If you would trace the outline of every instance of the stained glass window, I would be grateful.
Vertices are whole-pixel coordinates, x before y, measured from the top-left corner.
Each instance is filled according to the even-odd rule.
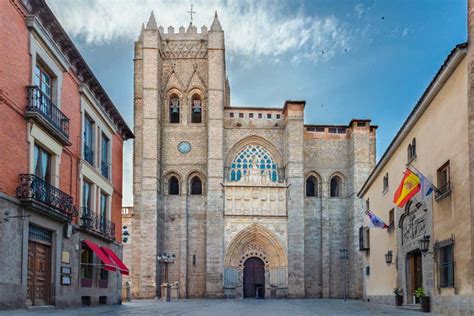
[[[271,181],[276,182],[278,181],[278,176],[277,165],[274,160],[270,153],[263,147],[259,145],[248,145],[242,148],[231,163],[229,177],[230,181],[239,181],[242,177],[249,173],[251,168],[256,168],[260,169],[261,174],[267,173]]]

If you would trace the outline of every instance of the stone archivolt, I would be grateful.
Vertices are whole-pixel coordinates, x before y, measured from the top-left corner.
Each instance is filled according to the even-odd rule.
[[[271,231],[259,224],[252,224],[242,230],[232,239],[227,248],[224,261],[224,265],[228,267],[241,267],[246,258],[248,257],[247,254],[254,254],[249,256],[261,257],[264,261],[266,267],[287,267],[287,260],[286,253],[281,242]]]

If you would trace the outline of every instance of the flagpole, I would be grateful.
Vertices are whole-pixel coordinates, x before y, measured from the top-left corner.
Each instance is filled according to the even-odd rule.
[[[415,171],[415,173],[420,173],[429,183],[434,189],[435,191],[439,193],[441,192],[425,175],[410,163],[406,165],[408,166],[407,167],[411,172],[410,167],[414,169]]]

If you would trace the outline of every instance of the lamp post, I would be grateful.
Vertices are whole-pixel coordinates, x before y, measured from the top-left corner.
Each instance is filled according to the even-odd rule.
[[[159,263],[164,265],[165,271],[165,280],[167,290],[166,297],[166,301],[169,302],[171,301],[170,290],[170,286],[171,288],[168,278],[168,264],[173,263],[174,263],[176,256],[174,253],[169,253],[163,252],[165,253],[160,253],[157,258],[157,259]]]
[[[347,285],[346,274],[346,261],[349,260],[348,249],[344,248],[339,250],[340,254],[340,259],[342,262],[343,269],[344,283],[344,301],[346,301],[347,294],[347,290],[346,285]]]

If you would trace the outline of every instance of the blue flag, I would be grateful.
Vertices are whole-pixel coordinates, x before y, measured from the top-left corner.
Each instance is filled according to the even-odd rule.
[[[385,224],[383,220],[377,216],[372,212],[369,209],[366,213],[368,216],[370,220],[369,227],[374,227],[383,228],[381,229],[389,228],[389,226]]]
[[[418,170],[416,173],[420,180],[421,189],[420,191],[421,195],[423,198],[426,197],[432,193],[434,188],[433,184],[420,172]]]

